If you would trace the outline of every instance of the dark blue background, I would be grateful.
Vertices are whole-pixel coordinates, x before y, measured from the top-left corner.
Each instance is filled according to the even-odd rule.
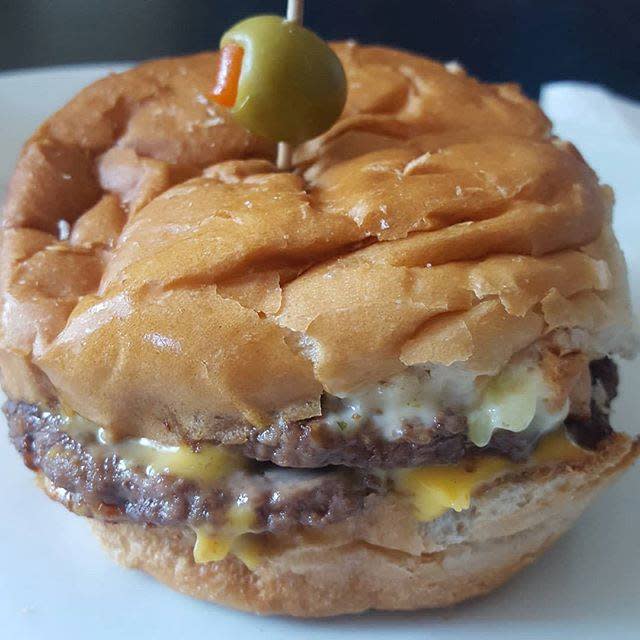
[[[307,0],[306,23],[325,38],[337,39],[353,37],[362,42],[384,43],[418,51],[442,60],[459,59],[473,73],[487,80],[517,80],[532,97],[537,95],[541,82],[560,79],[579,79],[603,83],[618,91],[640,99],[640,0]],[[197,51],[215,47],[221,33],[232,23],[252,13],[283,12],[285,1],[255,0],[0,0],[0,69],[78,62],[144,58]]]

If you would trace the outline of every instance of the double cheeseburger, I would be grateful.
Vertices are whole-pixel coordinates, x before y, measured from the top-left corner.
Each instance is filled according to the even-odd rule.
[[[514,86],[480,84],[461,69],[391,49],[345,43],[332,46],[346,72],[348,96],[342,116],[328,131],[296,147],[291,172],[275,169],[275,144],[246,131],[209,97],[216,53],[150,62],[90,85],[38,129],[22,150],[4,208],[0,279],[0,361],[10,439],[49,496],[89,521],[111,557],[192,596],[260,613],[323,616],[373,609],[408,609],[445,606],[489,592],[543,552],[573,523],[589,502],[638,456],[639,442],[613,431],[608,418],[618,379],[612,355],[629,356],[634,348],[624,261],[611,229],[612,196],[572,145],[553,136],[546,116]]]

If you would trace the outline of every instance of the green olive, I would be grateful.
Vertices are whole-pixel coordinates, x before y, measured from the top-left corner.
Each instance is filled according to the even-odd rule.
[[[231,110],[236,120],[251,132],[274,140],[296,144],[316,136],[330,128],[340,115],[346,100],[346,78],[340,60],[324,41],[308,29],[277,16],[264,15],[250,18],[239,22],[223,35],[220,45],[237,44],[244,49],[236,102]]]

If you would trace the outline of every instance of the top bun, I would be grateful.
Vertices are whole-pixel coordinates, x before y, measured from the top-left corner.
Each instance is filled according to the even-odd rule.
[[[152,62],[92,84],[42,126],[25,145],[12,181],[5,209],[0,281],[3,308],[0,360],[6,390],[14,399],[47,403],[58,400],[87,418],[126,434],[158,435],[168,428],[185,437],[206,437],[244,424],[265,425],[279,415],[297,419],[319,415],[322,391],[338,395],[387,378],[412,365],[440,364],[479,374],[494,373],[514,355],[556,328],[580,328],[593,337],[607,333],[619,343],[630,322],[624,264],[610,229],[611,195],[573,147],[551,136],[548,119],[512,85],[479,84],[455,65],[446,66],[400,51],[349,43],[334,45],[347,73],[349,93],[344,115],[330,131],[296,149],[293,173],[278,173],[272,164],[274,146],[240,129],[222,109],[207,100],[213,76],[215,53]]]

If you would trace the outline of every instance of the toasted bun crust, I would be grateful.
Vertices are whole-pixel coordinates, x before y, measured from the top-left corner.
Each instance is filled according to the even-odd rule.
[[[389,49],[336,44],[349,80],[349,98],[343,117],[328,133],[297,148],[294,173],[277,173],[271,162],[273,147],[238,128],[224,111],[207,101],[214,65],[214,54],[152,62],[92,84],[42,126],[23,149],[6,202],[2,237],[0,362],[6,391],[15,399],[44,403],[56,397],[82,415],[124,434],[162,438],[168,428],[188,438],[206,438],[235,429],[240,421],[264,426],[280,414],[293,419],[319,415],[321,392],[342,394],[389,377],[411,365],[454,365],[478,374],[495,372],[515,354],[558,326],[585,330],[593,340],[606,330],[618,347],[630,321],[624,265],[610,227],[611,195],[571,145],[551,138],[547,118],[512,85],[487,85],[424,58]]]
[[[363,521],[328,528],[322,537],[300,537],[272,543],[263,563],[251,573],[237,558],[229,557],[222,562],[198,565],[192,560],[193,534],[184,530],[95,522],[92,527],[112,557],[121,564],[147,572],[177,590],[202,599],[260,613],[302,616],[328,616],[374,609],[394,610],[448,606],[489,592],[532,561],[566,531],[595,496],[637,457],[640,442],[616,435],[587,462],[542,467],[494,482],[474,497],[471,509],[458,514],[451,512],[417,530],[406,505],[393,497],[371,509]]]

